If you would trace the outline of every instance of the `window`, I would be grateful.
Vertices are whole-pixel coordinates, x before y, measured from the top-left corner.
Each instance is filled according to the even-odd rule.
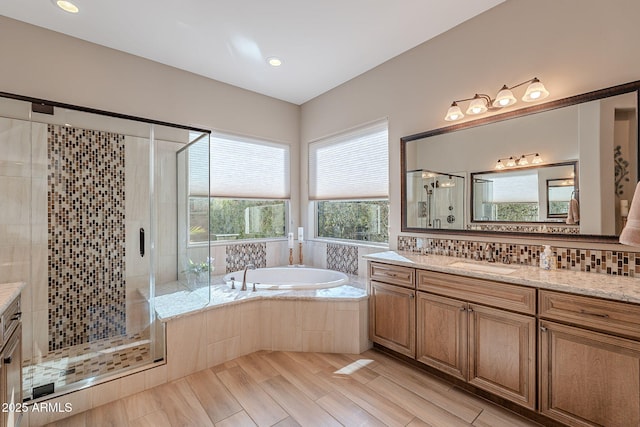
[[[290,151],[288,145],[229,135],[213,134],[211,138],[209,153],[206,152],[206,146],[196,147],[190,150],[189,213],[190,242],[195,243],[210,240],[226,240],[285,237],[289,211],[290,185]]]
[[[316,233],[318,237],[378,242],[388,242],[388,140],[387,121],[384,120],[350,131],[314,142],[309,145],[309,197],[315,203],[316,223]]]

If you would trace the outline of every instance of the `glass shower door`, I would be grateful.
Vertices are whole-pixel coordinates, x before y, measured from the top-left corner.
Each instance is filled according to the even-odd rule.
[[[165,338],[161,307],[175,306],[175,290],[184,289],[203,306],[209,301],[208,242],[196,245],[185,257],[180,242],[178,182],[188,182],[176,160],[184,147],[191,143],[208,144],[208,132],[192,132],[186,128],[153,124],[144,121],[56,106],[49,112],[34,112],[31,101],[0,97],[0,277],[0,283],[23,281],[27,284],[22,293],[23,330],[23,397],[28,400],[65,392],[162,361],[165,356]],[[182,280],[190,266],[188,260],[208,271],[192,283]]]

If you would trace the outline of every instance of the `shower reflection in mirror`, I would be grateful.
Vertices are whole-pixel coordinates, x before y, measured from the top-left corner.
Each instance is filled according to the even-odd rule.
[[[462,229],[464,216],[463,204],[464,192],[464,177],[451,173],[446,173],[428,170],[415,170],[407,173],[407,182],[411,183],[413,197],[415,201],[413,212],[417,223],[421,228],[432,229]]]

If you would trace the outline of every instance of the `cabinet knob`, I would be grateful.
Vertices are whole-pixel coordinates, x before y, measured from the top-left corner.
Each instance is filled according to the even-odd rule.
[[[4,364],[10,364],[12,362],[12,358],[10,355],[9,357],[5,357],[3,360]]]
[[[547,328],[543,326],[540,326],[540,331],[545,332],[547,331]]]
[[[466,311],[466,308],[464,307],[460,307],[459,310],[462,311]]]
[[[410,299],[414,299],[415,297],[415,295],[414,294],[410,294],[409,297]]]

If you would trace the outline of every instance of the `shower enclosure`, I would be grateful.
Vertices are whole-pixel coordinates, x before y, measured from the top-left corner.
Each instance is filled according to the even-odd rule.
[[[95,381],[162,362],[165,356],[164,330],[156,315],[155,298],[162,287],[179,285],[177,194],[178,178],[177,153],[194,140],[208,145],[209,135],[207,131],[29,99],[0,93],[0,278],[0,283],[22,281],[27,284],[22,294],[23,342],[23,397],[27,400],[64,392]]]

